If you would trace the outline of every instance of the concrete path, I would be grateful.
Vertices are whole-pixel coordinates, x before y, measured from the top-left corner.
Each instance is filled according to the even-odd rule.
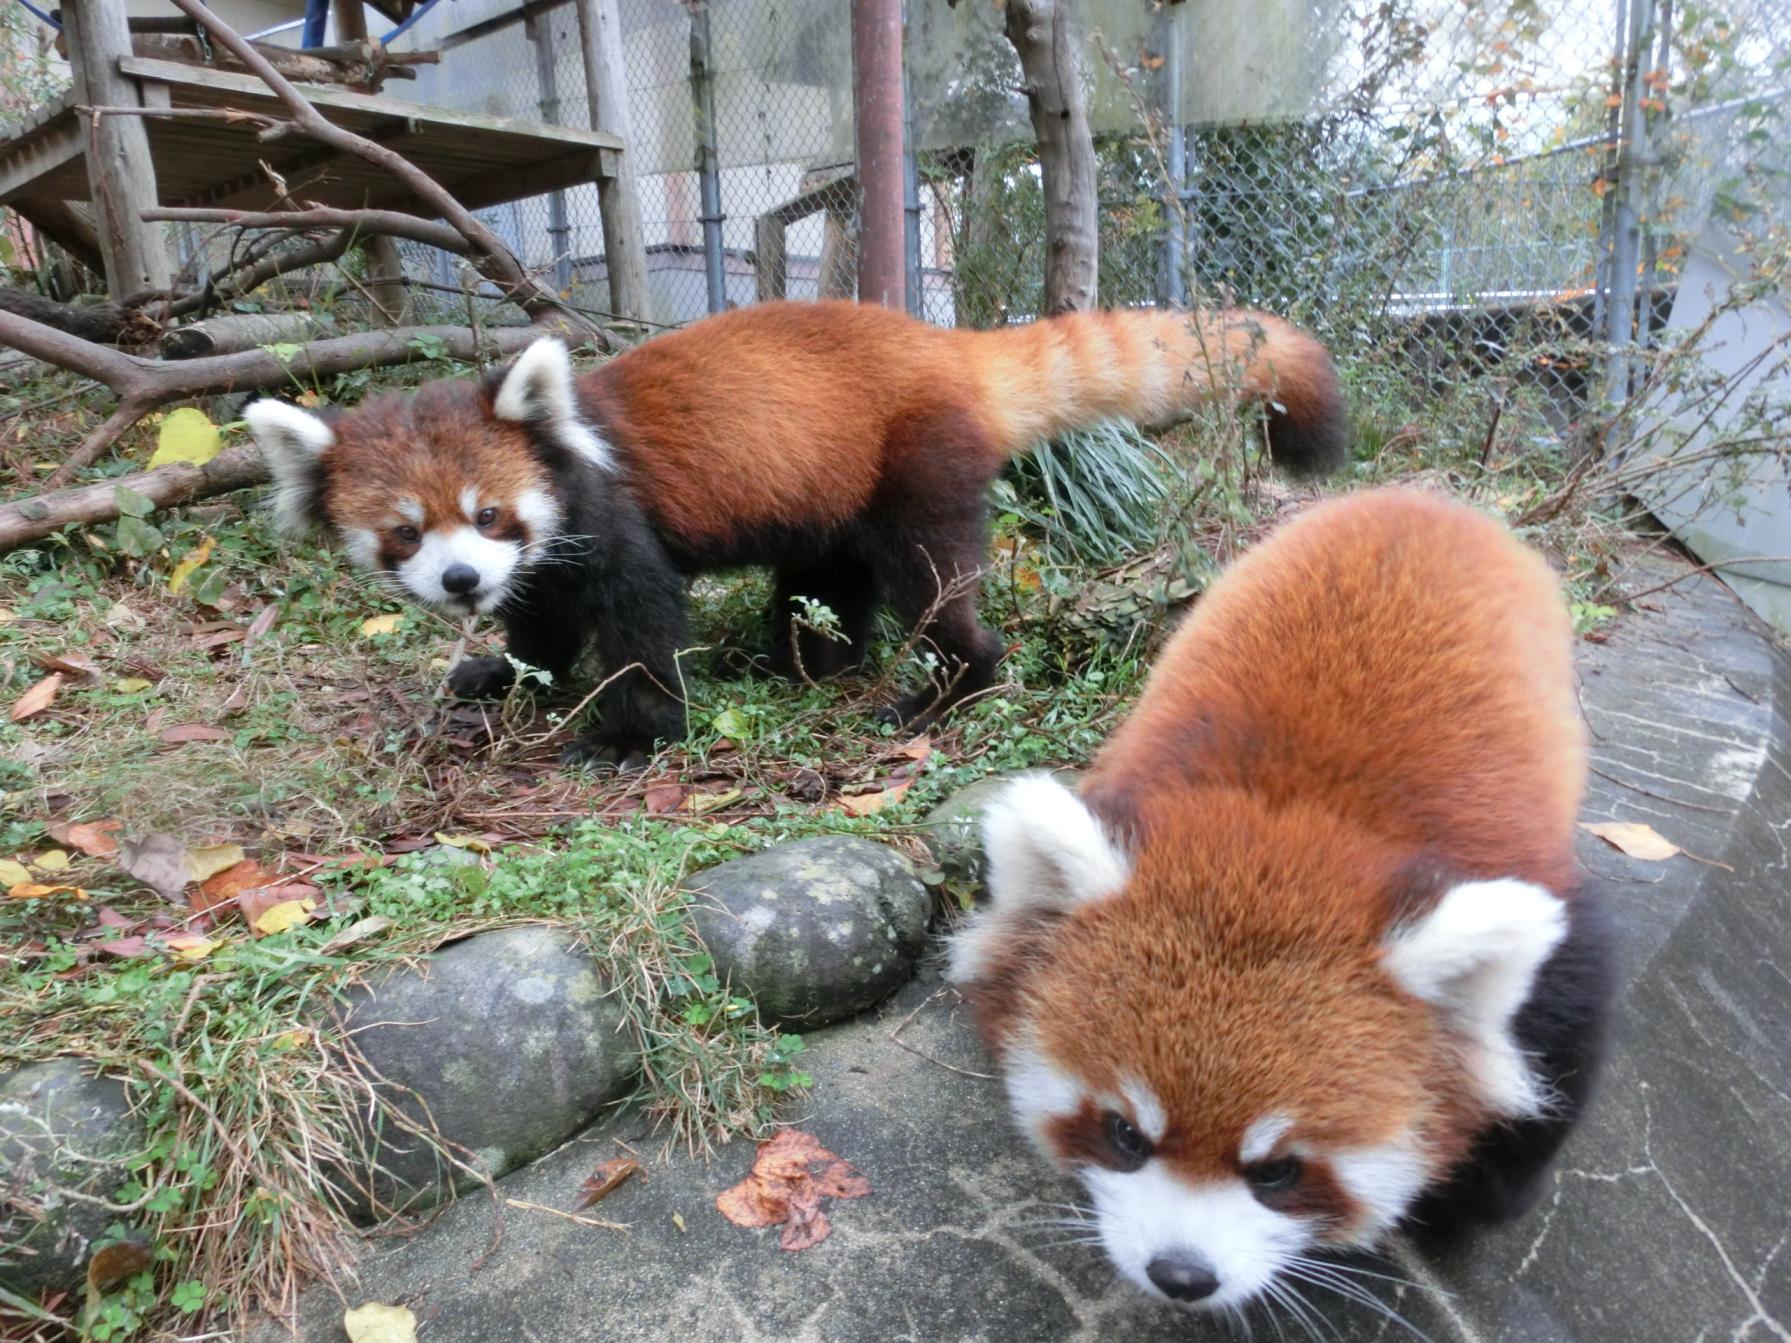
[[[1791,665],[1758,624],[1717,582],[1698,578],[1655,596],[1583,652],[1583,704],[1596,741],[1588,818],[1644,821],[1695,856],[1644,864],[1585,835],[1585,865],[1606,883],[1622,929],[1623,983],[1617,1047],[1600,1097],[1536,1211],[1437,1259],[1400,1246],[1376,1270],[1420,1285],[1377,1284],[1387,1315],[1308,1292],[1322,1323],[1254,1317],[1255,1338],[1398,1339],[1499,1343],[1791,1343]],[[625,1235],[470,1196],[414,1237],[370,1252],[349,1300],[411,1303],[427,1343],[569,1343],[573,1340],[1012,1341],[1218,1339],[1224,1327],[1162,1311],[1116,1280],[1096,1251],[1034,1224],[1077,1196],[1018,1141],[961,1006],[939,984],[935,967],[877,1014],[810,1037],[815,1088],[796,1119],[862,1170],[874,1196],[832,1207],[833,1236],[806,1253],[781,1253],[775,1233],[738,1230],[715,1213],[714,1195],[743,1177],[753,1152],[737,1143],[707,1162],[681,1158],[622,1188],[595,1211],[631,1225]],[[590,1168],[619,1152],[613,1139],[648,1142],[644,1122],[623,1115],[499,1184],[502,1198],[568,1209]],[[339,1300],[319,1289],[306,1298],[298,1325],[303,1340],[341,1340]]]

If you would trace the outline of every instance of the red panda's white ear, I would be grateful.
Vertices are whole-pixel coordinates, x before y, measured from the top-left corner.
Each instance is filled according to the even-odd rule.
[[[493,411],[500,419],[536,426],[558,441],[564,447],[602,467],[611,466],[610,446],[585,422],[578,408],[574,384],[574,372],[567,346],[557,338],[544,337],[535,341],[519,356],[503,378],[493,403]]]
[[[1382,963],[1395,982],[1409,993],[1439,1009],[1451,1027],[1473,1046],[1468,1067],[1483,1100],[1500,1114],[1521,1118],[1542,1113],[1549,1101],[1511,1034],[1511,1021],[1529,999],[1538,973],[1568,932],[1565,902],[1541,886],[1509,878],[1456,884],[1424,916],[1393,928],[1383,943]]]
[[[277,485],[274,503],[276,528],[289,535],[300,535],[321,518],[322,469],[320,457],[335,441],[335,434],[324,421],[298,407],[282,401],[265,398],[248,406],[243,415]]]
[[[988,969],[1004,940],[1026,923],[1066,913],[1077,905],[1117,894],[1130,878],[1130,862],[1079,797],[1049,775],[1041,774],[1019,777],[985,808],[983,826],[988,903],[953,941],[950,978],[960,982],[975,981]]]

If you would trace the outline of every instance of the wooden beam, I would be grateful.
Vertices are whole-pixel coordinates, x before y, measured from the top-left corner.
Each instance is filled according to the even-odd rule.
[[[69,120],[31,138],[6,145],[0,155],[0,202],[10,203],[16,193],[35,194],[33,184],[82,157],[85,151],[84,127],[72,115]]]
[[[99,117],[91,135],[87,169],[108,290],[117,298],[146,289],[167,289],[173,273],[158,229],[141,221],[141,210],[158,205],[155,173],[143,119],[135,116]],[[63,9],[63,22],[78,103],[91,106],[135,106],[140,100],[135,84],[121,72],[120,61],[131,55],[131,40],[124,0],[82,0]]]
[[[755,269],[758,302],[764,302],[785,299],[787,286],[786,226],[782,218],[774,212],[756,217],[755,223]]]
[[[21,196],[10,202],[12,208],[38,231],[96,274],[104,274],[104,261],[93,225],[66,201],[45,197]]]
[[[618,316],[652,320],[637,175],[628,148],[630,122],[622,54],[622,37],[618,0],[576,0],[591,128],[618,141],[614,175],[596,179],[612,310]]]

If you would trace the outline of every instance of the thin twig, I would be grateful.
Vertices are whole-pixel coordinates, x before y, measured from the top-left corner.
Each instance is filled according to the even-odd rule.
[[[523,1210],[543,1213],[580,1225],[629,1233],[631,1229],[629,1225],[568,1212],[525,1200],[506,1197],[503,1201],[507,1206]]]

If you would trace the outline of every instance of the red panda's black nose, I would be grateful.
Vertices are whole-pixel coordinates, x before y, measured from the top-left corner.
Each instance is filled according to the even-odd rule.
[[[1157,1257],[1148,1264],[1146,1272],[1152,1283],[1167,1296],[1177,1301],[1197,1301],[1212,1295],[1219,1288],[1219,1281],[1209,1266],[1197,1257],[1185,1252]]]
[[[466,595],[475,591],[479,586],[481,580],[478,571],[469,565],[461,563],[451,565],[444,570],[440,580],[444,590],[454,595]]]

